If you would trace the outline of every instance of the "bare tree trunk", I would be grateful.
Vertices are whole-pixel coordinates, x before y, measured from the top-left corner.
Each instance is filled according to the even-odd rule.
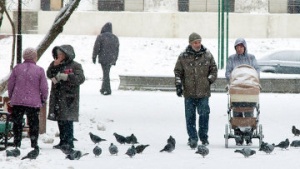
[[[3,19],[3,17],[5,6],[5,0],[0,0],[0,27],[1,27]]]
[[[61,10],[57,17],[56,17],[54,22],[50,30],[46,35],[43,41],[38,45],[37,49],[38,59],[42,56],[42,55],[47,49],[55,39],[63,30],[63,28],[66,23],[75,9],[76,9],[80,2],[80,0],[73,0],[75,1],[70,1],[68,5],[67,5],[63,8]]]
[[[69,4],[68,4],[60,10],[60,12],[56,18],[51,28],[42,41],[37,47],[36,49],[38,54],[38,60],[47,49],[59,34],[63,31],[63,27],[66,23],[72,14],[79,4],[80,2],[80,0],[72,0],[74,1],[70,1]],[[5,79],[0,80],[0,95],[2,95],[7,89],[7,84],[9,76],[9,75],[4,78]],[[5,5],[2,5],[2,1],[4,0],[0,0],[0,5],[1,9],[3,6],[6,10]],[[14,61],[14,48],[15,44],[13,47],[13,56],[12,61]],[[12,64],[11,68],[11,70],[13,66]],[[13,28],[15,27],[13,26],[12,26]]]
[[[2,10],[2,8],[4,13],[5,13],[9,20],[12,28],[13,35],[12,52],[12,56],[10,70],[14,69],[13,68],[15,55],[15,26],[11,18],[6,9],[5,2],[5,0],[0,0],[0,6],[1,10],[0,13]],[[2,95],[7,89],[7,84],[10,73],[0,81],[0,95]],[[0,26],[1,28],[1,23],[3,18],[3,14],[2,17],[2,18],[0,22]]]

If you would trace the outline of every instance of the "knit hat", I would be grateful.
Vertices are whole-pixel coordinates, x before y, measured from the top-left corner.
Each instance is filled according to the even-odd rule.
[[[26,60],[33,60],[37,58],[37,52],[34,48],[28,47],[30,48],[26,48],[23,52],[23,59]]]
[[[201,42],[201,36],[198,34],[194,32],[191,34],[190,33],[189,39],[189,43],[190,43],[196,40],[200,40]]]

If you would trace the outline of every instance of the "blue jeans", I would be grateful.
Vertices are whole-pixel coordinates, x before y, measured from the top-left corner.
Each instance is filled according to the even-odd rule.
[[[196,108],[199,115],[199,129],[198,134],[201,141],[204,141],[208,139],[208,134],[207,136],[208,130],[209,116],[210,112],[209,101],[209,97],[205,97],[203,98],[185,98],[185,113],[187,132],[190,140],[192,139],[198,141],[198,139],[196,127]]]

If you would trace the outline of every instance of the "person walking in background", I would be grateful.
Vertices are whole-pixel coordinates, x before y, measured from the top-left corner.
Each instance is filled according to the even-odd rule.
[[[198,144],[198,135],[203,145],[208,145],[209,143],[208,139],[209,119],[210,110],[209,103],[209,98],[211,94],[210,86],[217,78],[218,69],[213,56],[208,49],[201,44],[202,39],[200,35],[196,33],[192,33],[189,37],[189,44],[185,50],[185,51],[180,54],[178,58],[174,69],[175,77],[176,92],[179,97],[184,96],[186,125],[188,136],[188,144]],[[196,109],[199,115],[199,130],[197,136],[196,121]]]
[[[259,76],[260,71],[257,61],[254,55],[248,53],[247,49],[247,45],[245,39],[241,38],[237,38],[239,39],[236,39],[234,46],[236,53],[230,56],[229,57],[227,61],[226,68],[225,76],[227,80],[228,84],[230,81],[230,77],[233,70],[238,66],[244,64],[252,66],[257,72]],[[235,135],[239,135],[241,136],[241,140],[240,138],[236,139],[236,145],[242,145],[244,141],[243,136],[243,132],[242,132],[238,129],[235,130]],[[253,112],[247,112],[241,113],[233,112],[233,117],[243,117],[243,113],[245,117],[253,117]],[[246,144],[248,145],[252,145],[252,141],[251,138],[253,131],[252,131],[248,133],[249,135],[248,140],[246,140]]]
[[[93,54],[92,59],[94,64],[96,64],[96,60],[98,56],[98,61],[101,65],[103,73],[103,79],[102,86],[100,90],[100,93],[104,95],[110,95],[112,91],[111,92],[110,79],[110,70],[112,65],[116,65],[116,62],[118,58],[119,52],[119,40],[117,36],[112,33],[112,24],[108,21],[102,28],[101,33],[97,36],[93,49]]]
[[[37,60],[37,51],[33,48],[26,48],[23,52],[23,56],[24,62],[15,66],[9,78],[8,83],[8,93],[10,100],[10,104],[13,108],[12,116],[14,137],[14,147],[20,147],[21,145],[23,126],[22,127],[23,118],[24,114],[26,114],[29,126],[29,134],[32,148],[39,149],[38,145],[39,129],[39,116],[40,108],[46,103],[48,96],[48,85],[44,69],[36,64]]]
[[[60,134],[60,143],[56,145],[52,148],[60,149],[64,144],[74,149],[74,135],[73,122],[79,121],[79,109],[80,89],[80,85],[84,83],[85,79],[84,72],[81,65],[75,61],[75,53],[73,47],[70,45],[63,45],[59,46],[55,46],[52,51],[53,56],[54,60],[49,66],[47,70],[47,77],[51,79],[52,83],[50,95],[49,111],[48,118],[50,120],[58,121],[58,126]]]

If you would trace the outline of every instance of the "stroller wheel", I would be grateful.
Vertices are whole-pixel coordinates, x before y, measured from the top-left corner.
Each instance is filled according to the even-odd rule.
[[[228,148],[228,144],[229,134],[228,129],[229,127],[227,123],[225,126],[225,136],[224,134],[225,142],[225,148]]]

